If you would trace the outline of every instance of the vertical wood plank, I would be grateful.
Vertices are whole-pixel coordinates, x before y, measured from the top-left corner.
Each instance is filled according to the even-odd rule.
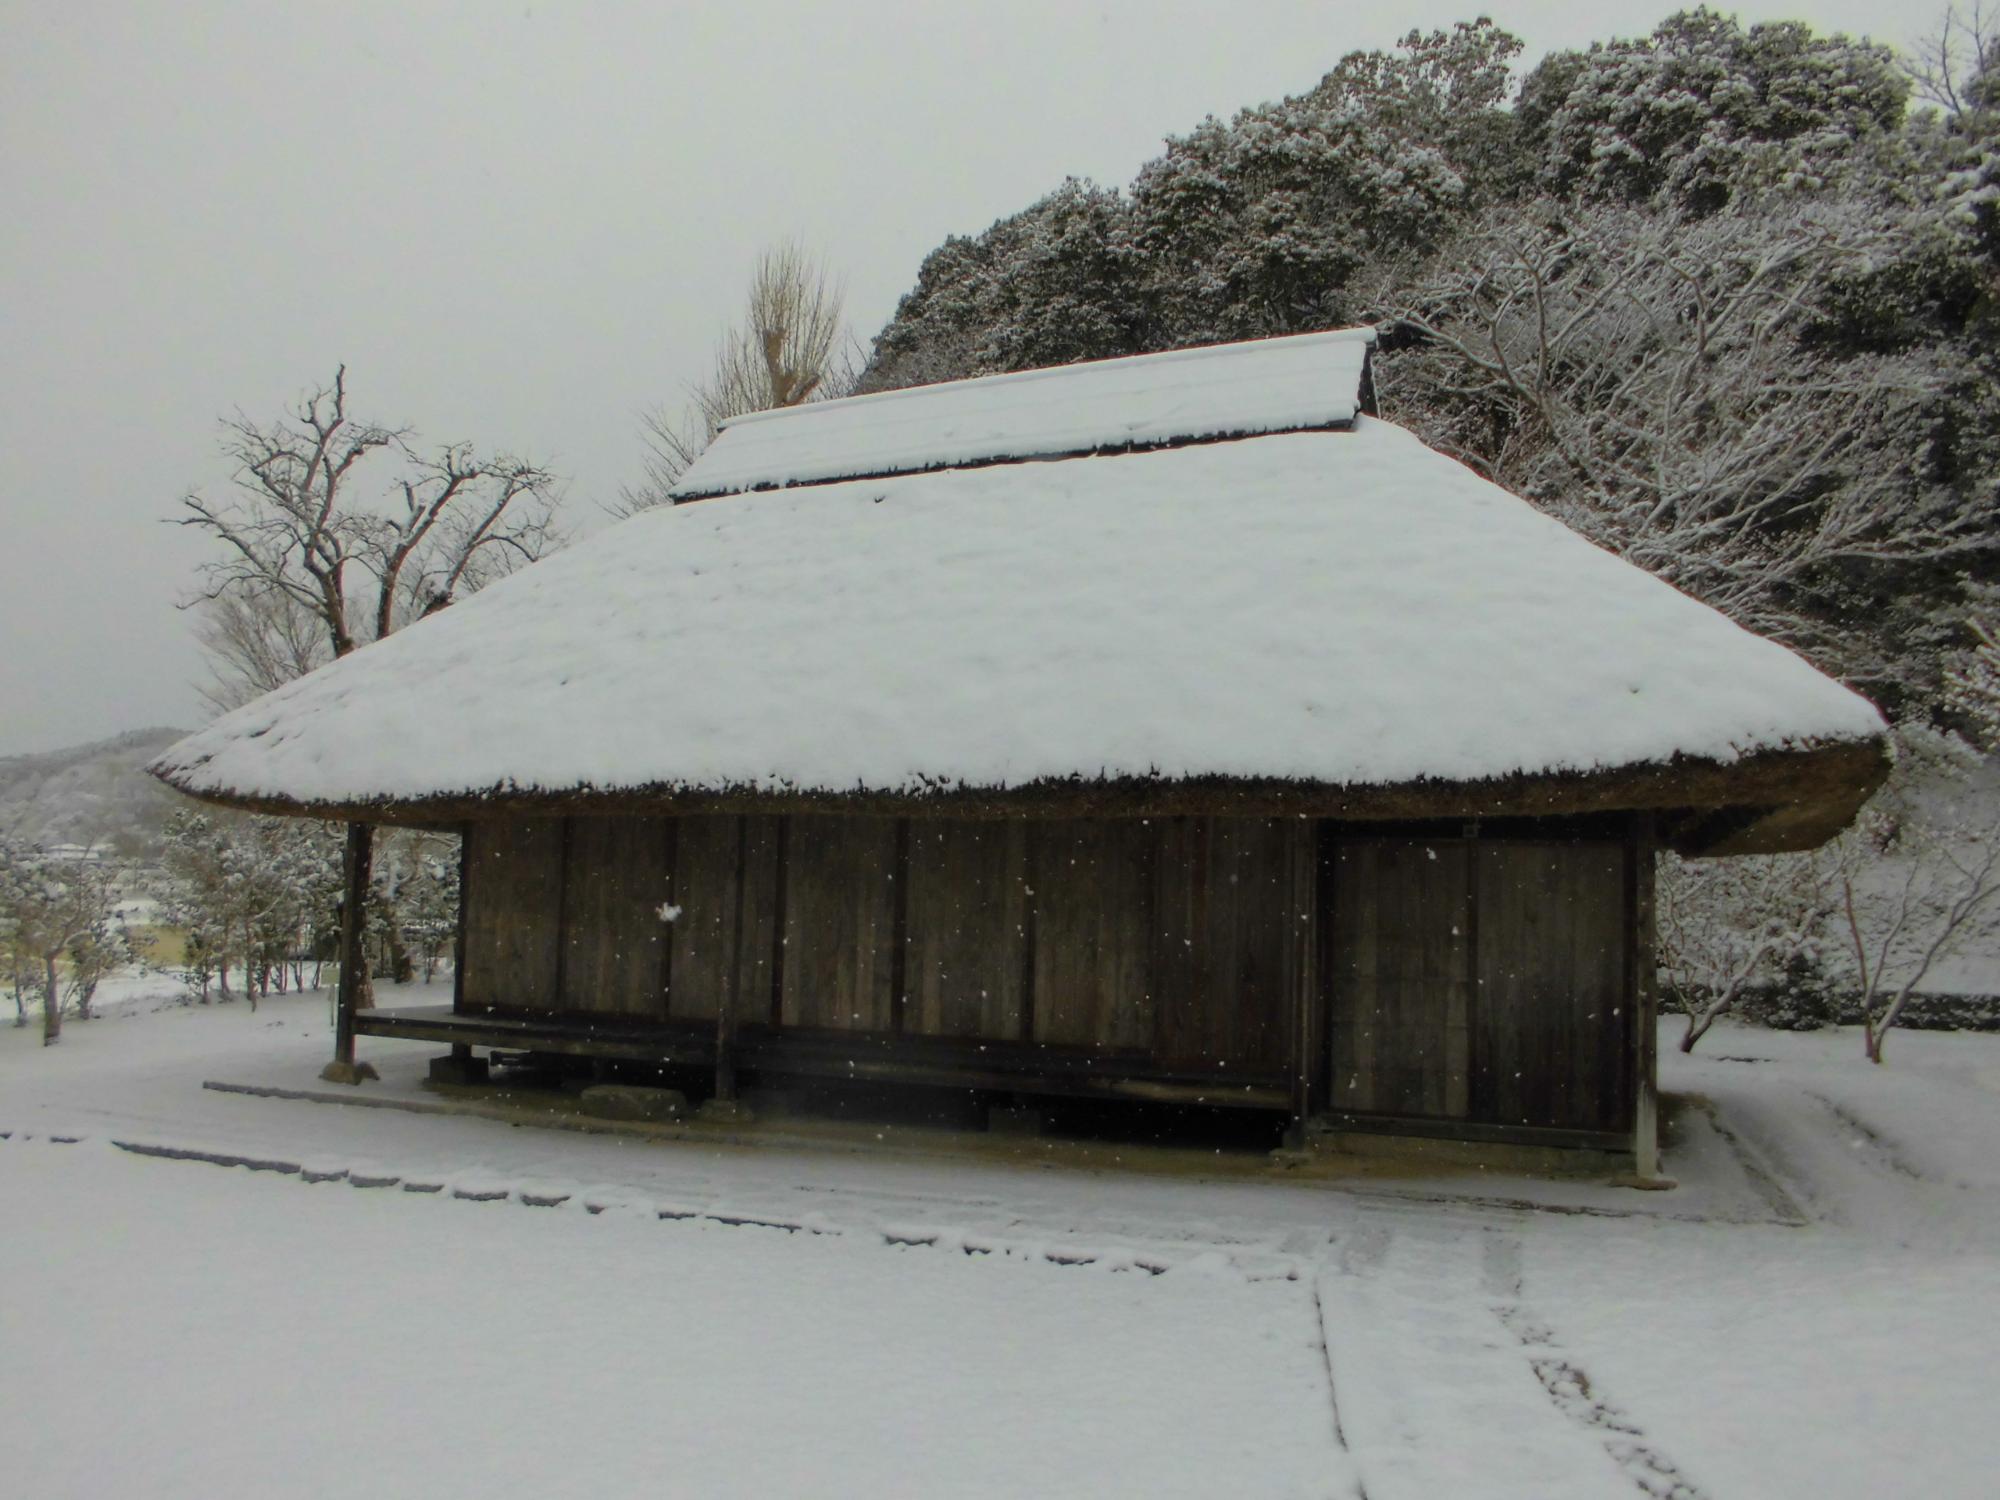
[[[1153,946],[1150,981],[1154,992],[1155,1018],[1154,1052],[1161,1061],[1195,1070],[1210,1064],[1214,1048],[1214,988],[1210,965],[1214,951],[1209,932],[1208,875],[1210,819],[1193,816],[1159,819],[1153,900]]]
[[[1630,1066],[1624,1062],[1631,1018],[1625,999],[1627,979],[1625,858],[1621,845],[1609,842],[1542,843],[1485,841],[1479,847],[1480,1078],[1475,1080],[1476,1113],[1496,1123],[1612,1131],[1630,1129]]]
[[[738,1019],[745,1024],[777,1025],[785,954],[783,935],[785,888],[784,875],[792,818],[778,815],[751,815],[743,818],[743,847],[741,869],[744,893],[742,927],[737,939],[742,953],[742,980],[737,996]]]
[[[465,910],[466,948],[463,1004],[472,1009],[551,1010],[558,1002],[563,820],[543,818],[483,822],[473,825],[468,854],[469,896]]]
[[[1316,825],[1308,820],[1293,820],[1278,827],[1287,866],[1282,886],[1283,900],[1273,903],[1282,926],[1276,931],[1281,997],[1289,997],[1291,1016],[1294,1129],[1302,1145],[1305,1125],[1316,1110],[1320,1020],[1314,963],[1318,942],[1311,919],[1318,902],[1319,853]]]
[[[895,820],[893,862],[891,875],[893,912],[890,945],[890,1029],[899,1035],[906,1031],[908,1002],[909,895],[911,856],[911,831],[909,818]]]
[[[467,908],[472,869],[471,853],[473,824],[461,823],[458,830],[461,841],[458,862],[458,903],[455,915],[453,991],[453,1011],[463,1011],[466,1006],[464,983],[467,945]]]
[[[905,964],[908,999],[904,1025],[912,1034],[1016,1040],[1022,1036],[1028,913],[1025,824],[1019,820],[920,820],[909,823]]]
[[[896,904],[895,872],[897,837],[896,819],[803,815],[791,819],[783,892],[782,1023],[789,1027],[829,1028],[885,1032],[891,1030]]]
[[[1631,1082],[1635,1174],[1649,1178],[1659,1176],[1657,1070],[1656,839],[1652,814],[1637,817],[1627,849],[1631,926],[1628,948],[1631,976],[1628,986],[1632,1036],[1629,1051],[1634,1060]]]
[[[731,989],[738,935],[740,818],[724,815],[693,815],[675,819],[673,900],[682,910],[674,925],[671,966],[666,978],[667,1014],[675,1020],[715,1020]]]
[[[1035,1040],[1057,1045],[1150,1051],[1156,1031],[1152,985],[1154,860],[1159,840],[1157,825],[1144,819],[1037,822],[1031,828],[1036,874],[1036,942],[1033,984]]]
[[[1214,817],[1164,823],[1159,858],[1160,879],[1156,917],[1161,940],[1156,985],[1162,1010],[1161,1049],[1165,1059],[1191,1068],[1281,1071],[1300,1056],[1298,990],[1307,969],[1297,946],[1301,895],[1313,886],[1311,824],[1295,820]]]
[[[662,950],[656,980],[655,1011],[662,1017],[669,1016],[675,939],[680,915],[678,857],[679,818],[663,817],[655,821],[666,885],[665,901],[675,913],[674,920],[666,924],[662,933]]]
[[[1461,839],[1383,840],[1342,837],[1337,846],[1329,959],[1331,1103],[1339,1110],[1410,1117],[1450,1118],[1465,1105],[1452,1073],[1462,1049],[1453,1043],[1453,1025],[1468,1012],[1468,851]]]
[[[578,817],[571,820],[565,878],[563,996],[564,1010],[635,1019],[663,1019],[661,970],[665,962],[669,927],[659,914],[671,895],[667,847],[659,819],[629,817]]]

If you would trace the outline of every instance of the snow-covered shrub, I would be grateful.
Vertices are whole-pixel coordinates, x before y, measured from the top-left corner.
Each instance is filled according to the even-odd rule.
[[[41,989],[44,1045],[58,1041],[65,1005],[76,1005],[85,1018],[97,983],[107,969],[125,959],[123,932],[116,922],[116,895],[112,868],[89,850],[55,850],[0,837],[0,931],[9,952],[19,1022],[25,1020],[24,995],[30,987]]]
[[[1823,1001],[1822,948],[1837,899],[1832,861],[1817,853],[1690,861],[1668,854],[1661,859],[1657,889],[1658,954],[1664,1006],[1687,1017],[1680,1050],[1691,1051],[1717,1019],[1755,1000],[1762,1017],[1802,1027]]]

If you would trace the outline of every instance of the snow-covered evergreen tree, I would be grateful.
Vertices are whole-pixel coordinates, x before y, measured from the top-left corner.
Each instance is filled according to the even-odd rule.
[[[1732,201],[1745,174],[1821,179],[1861,142],[1894,130],[1900,124],[1910,87],[1889,49],[1841,36],[1819,37],[1803,22],[1782,22],[1750,26],[1703,7],[1673,15],[1646,38],[1598,44],[1582,54],[1557,54],[1543,61],[1524,84],[1521,107],[1524,142],[1542,187],[1560,196],[1585,195],[1633,203],[1659,199],[1695,213],[1714,212]]]
[[[121,937],[115,924],[116,898],[112,867],[88,854],[57,851],[0,837],[0,934],[13,954],[17,986],[23,970],[38,978],[42,994],[44,1046],[58,1042],[66,1000],[82,999],[87,1010],[89,996],[105,969],[121,961]]]

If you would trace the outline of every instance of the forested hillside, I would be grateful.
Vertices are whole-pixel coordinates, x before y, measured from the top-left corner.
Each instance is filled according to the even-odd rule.
[[[147,762],[186,731],[156,728],[136,730],[94,743],[41,754],[0,758],[0,833],[33,843],[116,846],[120,852],[145,853],[156,847],[169,814],[183,801],[144,771]]]
[[[1006,220],[936,248],[876,342],[863,389],[1365,322],[1381,326],[1383,413],[1746,625],[1789,642],[1899,714],[1930,711],[1993,574],[1995,475],[2000,472],[2000,359],[1993,322],[2000,249],[2000,77],[1990,45],[1946,50],[1928,64],[1792,23],[1748,27],[1699,9],[1669,18],[1650,35],[1522,63],[1521,42],[1485,19],[1344,58],[1308,93],[1196,124],[1122,188],[1070,180]]]

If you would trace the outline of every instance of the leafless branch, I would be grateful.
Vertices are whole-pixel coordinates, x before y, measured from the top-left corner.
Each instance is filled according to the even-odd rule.
[[[184,497],[178,523],[206,532],[221,545],[189,602],[204,611],[198,633],[210,656],[213,681],[205,696],[219,708],[232,705],[450,602],[460,592],[543,554],[559,541],[552,520],[558,485],[546,469],[512,457],[481,458],[467,443],[420,451],[410,430],[359,421],[349,414],[344,366],[330,384],[308,391],[280,420],[261,424],[240,413],[223,423],[223,451],[235,463],[230,496],[220,501],[198,493]],[[372,472],[392,464],[372,492],[358,488],[364,465]]]
[[[707,379],[690,388],[685,408],[677,413],[663,406],[641,416],[648,456],[644,481],[624,495],[626,510],[642,509],[661,501],[729,419],[755,411],[776,409],[851,394],[860,372],[859,349],[843,324],[844,290],[828,270],[797,241],[787,241],[758,257],[741,322],[724,335]]]

